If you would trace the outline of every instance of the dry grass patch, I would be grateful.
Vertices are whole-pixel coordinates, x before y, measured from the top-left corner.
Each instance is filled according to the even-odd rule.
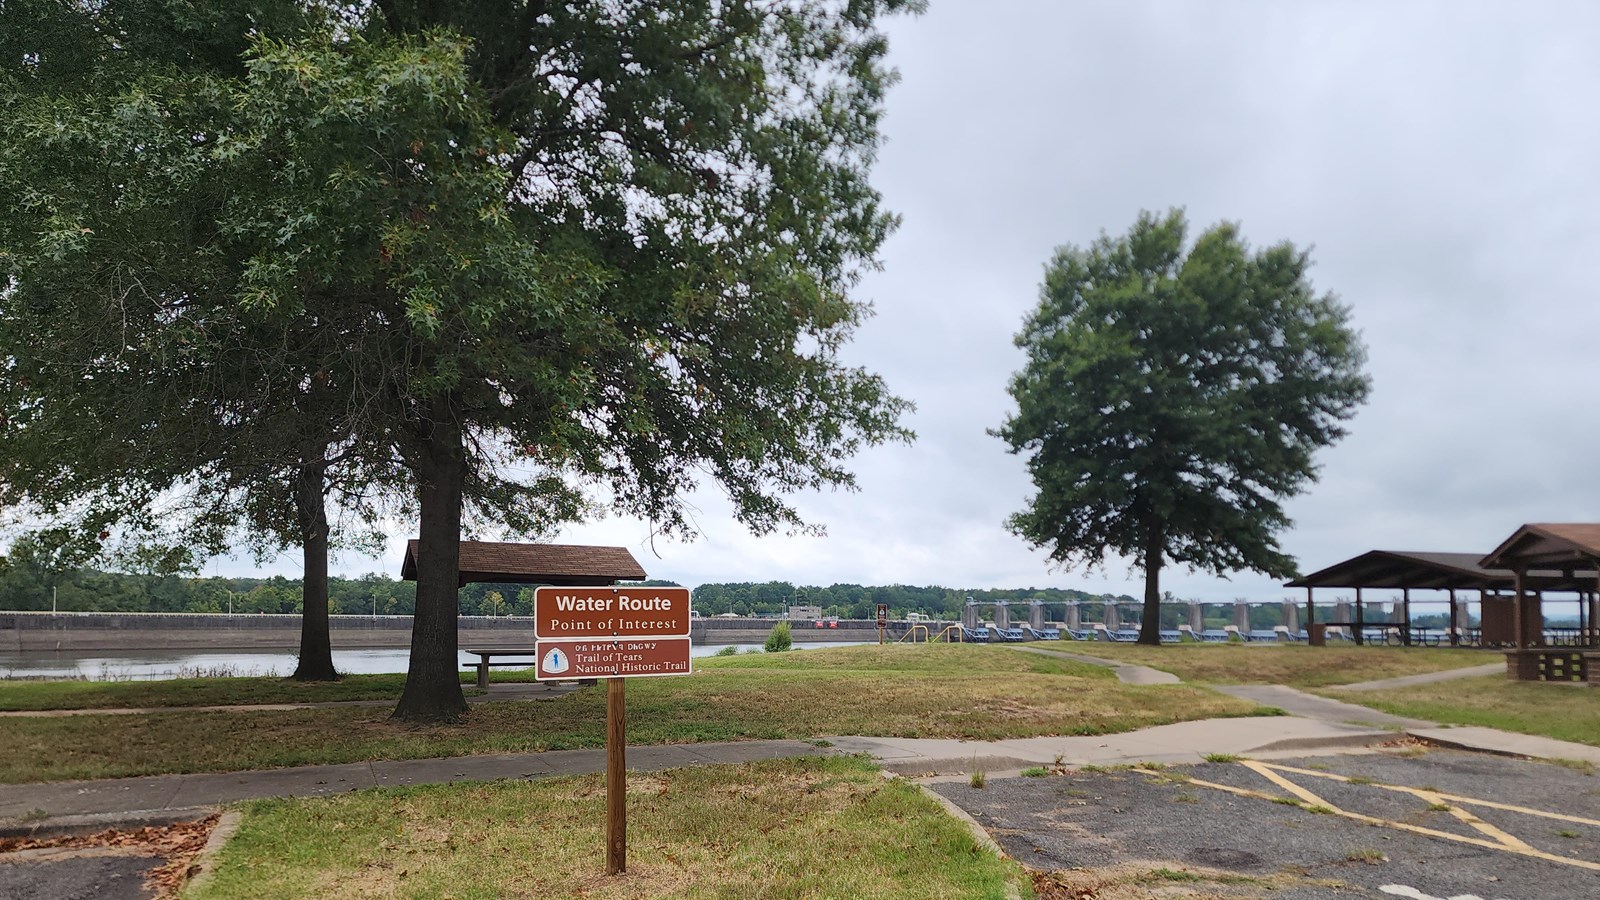
[[[223,851],[214,880],[185,896],[193,900],[209,898],[383,897],[530,898],[708,897],[998,898],[1022,878],[1018,867],[979,847],[969,832],[910,784],[882,779],[875,768],[857,759],[807,759],[675,770],[650,777],[650,790],[629,790],[629,872],[613,879],[603,875],[604,786],[599,776],[525,783],[513,782],[365,791],[328,799],[264,801],[248,804],[240,831]]]
[[[1498,657],[1475,650],[1440,648],[1410,648],[1331,646],[1316,648],[1303,645],[1219,644],[1184,644],[1153,647],[1105,642],[1080,642],[1069,645],[1072,651],[1118,661],[1143,665],[1176,674],[1186,682],[1224,684],[1268,683],[1307,688],[1341,685],[1494,663]]]

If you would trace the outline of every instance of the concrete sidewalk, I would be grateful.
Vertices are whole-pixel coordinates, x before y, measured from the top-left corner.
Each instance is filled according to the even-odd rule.
[[[816,743],[786,740],[629,747],[628,768],[638,771],[844,753],[866,753],[891,772],[914,776],[963,774],[978,770],[995,773],[1050,765],[1190,764],[1214,755],[1247,756],[1261,759],[1354,752],[1409,736],[1453,747],[1497,754],[1600,764],[1600,748],[1476,727],[1440,727],[1427,723],[1402,731],[1292,715],[1201,720],[1155,727],[1114,735],[1041,737],[994,741],[843,736]],[[327,796],[364,788],[589,774],[604,770],[603,749],[352,763],[229,773],[210,773],[0,786],[0,837],[192,818],[213,806],[254,798]]]
[[[1213,690],[1241,699],[1282,709],[1291,715],[1332,723],[1364,726],[1396,730],[1414,727],[1433,727],[1436,723],[1394,715],[1370,708],[1314,695],[1284,685],[1207,685]]]
[[[1337,724],[1290,716],[1213,719],[1159,726],[1121,734],[1030,738],[987,742],[934,739],[839,737],[829,739],[839,751],[867,753],[880,761],[887,770],[904,775],[964,774],[979,770],[993,772],[1059,764],[1071,766],[1130,764],[1144,762],[1168,764],[1200,763],[1209,755],[1230,755],[1269,758],[1273,754],[1300,755],[1319,750],[1334,752],[1394,741],[1399,735],[1392,731]]]
[[[1507,669],[1503,661],[1483,665],[1419,674],[1344,685],[1329,686],[1328,690],[1356,692],[1375,691],[1441,682],[1465,678],[1504,675]]]
[[[173,820],[178,814],[242,800],[272,797],[303,797],[326,796],[364,788],[516,778],[525,779],[597,773],[605,769],[605,750],[575,750],[310,766],[246,772],[190,774],[0,786],[0,837],[81,826],[145,820]],[[807,742],[784,740],[628,747],[627,756],[629,770],[648,771],[687,766],[822,755],[834,752]]]

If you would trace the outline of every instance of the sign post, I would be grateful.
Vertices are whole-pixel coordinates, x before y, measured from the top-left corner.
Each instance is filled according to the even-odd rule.
[[[885,631],[887,623],[887,604],[883,603],[879,603],[876,607],[877,624],[880,645],[885,644]]]
[[[688,589],[634,586],[604,587],[540,587],[535,590],[534,608],[537,681],[607,678],[606,767],[606,873],[611,876],[626,871],[626,719],[624,678],[691,674],[690,597]]]
[[[626,741],[625,680],[620,677],[607,678],[606,771],[606,841],[605,864],[607,876],[623,873],[626,867],[626,772],[625,751]]]

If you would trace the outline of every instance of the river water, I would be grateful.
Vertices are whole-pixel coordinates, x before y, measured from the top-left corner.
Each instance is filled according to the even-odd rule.
[[[287,676],[293,672],[297,659],[294,653],[245,651],[208,652],[187,650],[165,651],[154,650],[131,652],[56,652],[50,651],[0,652],[0,678],[64,678],[99,681],[152,680],[186,677],[239,676]],[[332,656],[337,671],[349,674],[402,673],[407,671],[409,650],[397,649],[334,650]],[[707,657],[734,646],[741,652],[760,649],[759,645],[695,645],[690,652],[693,657]],[[846,646],[851,642],[795,642],[794,649]],[[458,655],[463,666],[477,663],[477,658],[461,651]]]

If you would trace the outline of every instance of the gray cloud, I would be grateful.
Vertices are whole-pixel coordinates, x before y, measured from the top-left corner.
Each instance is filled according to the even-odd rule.
[[[1185,206],[1195,226],[1235,219],[1258,245],[1285,239],[1314,247],[1316,284],[1349,302],[1368,343],[1375,390],[1344,443],[1322,455],[1322,481],[1290,505],[1297,523],[1284,542],[1308,571],[1369,548],[1489,550],[1521,521],[1595,520],[1600,511],[1586,487],[1600,428],[1587,414],[1587,386],[1600,382],[1600,305],[1592,301],[1600,120],[1591,114],[1600,65],[1592,52],[1600,11],[1588,4],[1348,3],[934,3],[927,15],[891,26],[892,56],[904,79],[892,92],[877,183],[906,223],[885,249],[885,269],[863,285],[878,311],[847,352],[918,403],[916,446],[878,448],[858,458],[862,492],[802,498],[803,509],[830,527],[827,539],[749,538],[712,492],[700,499],[705,539],[639,552],[652,574],[692,582],[752,579],[933,583],[955,586],[1069,586],[1139,592],[1124,563],[1113,561],[1104,573],[1054,572],[1001,526],[1030,491],[1022,464],[986,433],[1010,408],[1004,385],[1022,359],[1011,343],[1053,247],[1124,230],[1140,210]],[[1285,593],[1268,578],[1171,574],[1166,585],[1183,597],[1272,599]],[[644,546],[645,526],[610,519],[568,530],[562,539]],[[345,570],[398,569],[398,550],[382,561],[344,559]]]

